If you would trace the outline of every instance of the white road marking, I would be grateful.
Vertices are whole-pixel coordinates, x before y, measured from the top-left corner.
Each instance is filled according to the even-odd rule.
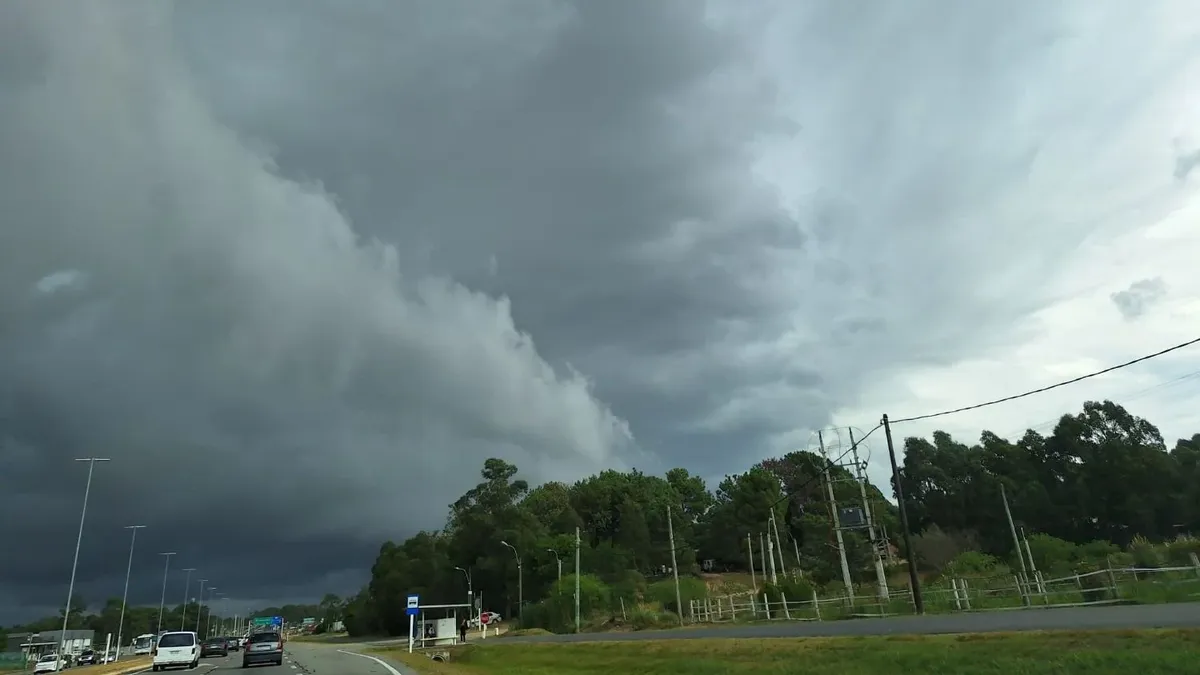
[[[364,654],[357,653],[339,649],[338,652],[365,658],[371,660],[384,667],[392,675],[404,675],[391,665],[376,657]]]

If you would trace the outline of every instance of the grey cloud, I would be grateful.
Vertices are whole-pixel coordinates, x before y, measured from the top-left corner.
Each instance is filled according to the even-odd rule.
[[[1165,296],[1167,292],[1166,283],[1160,278],[1156,277],[1149,279],[1143,279],[1132,283],[1128,288],[1110,295],[1110,299],[1124,318],[1131,321],[1141,317],[1151,307]]]
[[[1162,77],[1153,24],[1143,9],[1091,11],[1084,27],[1076,4],[1010,6],[917,2],[886,9],[867,3],[568,2],[551,0],[424,1],[92,2],[80,7],[16,0],[0,7],[0,195],[7,213],[0,235],[0,507],[38,514],[36,520],[0,524],[0,537],[40,540],[39,563],[0,559],[0,579],[21,579],[23,605],[52,605],[62,599],[83,478],[69,457],[102,453],[115,459],[95,484],[80,581],[89,598],[111,588],[124,560],[119,526],[141,519],[156,547],[178,547],[176,532],[253,512],[280,522],[272,537],[188,550],[188,564],[238,579],[244,597],[299,597],[332,570],[365,569],[381,540],[437,524],[489,454],[510,458],[536,480],[632,464],[648,469],[682,464],[703,475],[721,475],[758,459],[777,436],[819,428],[891,370],[952,361],[1008,342],[1043,300],[1029,282],[1045,279],[1113,207],[1075,198],[1082,189],[1121,182],[1102,152]],[[286,581],[260,571],[282,551],[295,562]],[[81,281],[38,293],[37,282],[70,269]],[[758,173],[766,161],[786,184],[771,186]],[[1088,209],[1064,211],[1062,193]]]

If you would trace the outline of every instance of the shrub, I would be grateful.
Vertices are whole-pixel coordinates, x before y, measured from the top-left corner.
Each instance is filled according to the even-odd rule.
[[[950,562],[945,565],[944,574],[956,577],[992,575],[1006,571],[1004,567],[996,557],[977,551],[964,551],[956,556]]]
[[[679,594],[683,605],[682,609],[677,606],[674,579],[669,579],[653,583],[648,585],[645,592],[646,601],[656,602],[669,611],[684,614],[693,600],[701,600],[709,596],[707,586],[701,579],[693,577],[679,577]]]

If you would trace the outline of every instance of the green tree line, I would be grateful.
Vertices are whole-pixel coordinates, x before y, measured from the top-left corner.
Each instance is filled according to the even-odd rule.
[[[668,507],[674,532],[676,557],[687,588],[704,571],[749,571],[748,534],[758,559],[758,533],[770,531],[773,512],[787,565],[795,567],[814,588],[842,582],[823,474],[828,470],[838,506],[861,506],[860,488],[848,468],[810,452],[800,451],[758,463],[741,474],[727,476],[713,489],[681,467],[656,477],[637,471],[605,471],[571,484],[553,482],[533,487],[519,477],[518,467],[498,458],[485,461],[479,483],[451,505],[445,527],[382,545],[365,588],[345,603],[345,622],[351,633],[406,633],[405,595],[420,594],[424,603],[466,603],[469,579],[484,608],[511,617],[518,613],[518,554],[521,561],[526,614],[556,613],[564,620],[573,601],[574,532],[581,530],[582,605],[601,592],[622,596],[631,605],[656,598],[667,611],[676,610],[673,592],[662,591],[671,564]],[[1038,542],[1125,547],[1138,540],[1164,541],[1200,527],[1200,433],[1168,448],[1156,426],[1110,401],[1085,403],[1081,413],[1063,416],[1048,436],[1030,430],[1014,442],[984,430],[976,444],[963,443],[940,431],[928,438],[906,437],[900,479],[905,493],[915,560],[930,573],[967,550],[1006,560],[1015,549],[1002,506],[1001,485],[1007,492],[1015,522]],[[879,530],[887,533],[904,558],[898,511],[877,486],[867,484],[867,501]],[[870,583],[875,555],[864,531],[844,532],[852,581]],[[562,559],[564,582],[559,582],[558,559]],[[792,500],[805,507],[788,513]]]

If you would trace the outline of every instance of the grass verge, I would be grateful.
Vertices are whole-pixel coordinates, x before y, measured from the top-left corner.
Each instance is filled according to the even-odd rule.
[[[134,672],[151,666],[152,658],[148,656],[137,656],[139,657],[124,658],[117,662],[87,667],[86,670],[80,670],[81,673],[86,673],[86,675],[118,675],[122,673]]]
[[[436,663],[419,654],[408,655],[405,650],[385,652],[387,656],[408,665],[424,675],[662,675],[792,675],[879,675],[891,672],[912,675],[1034,675],[1084,672],[1090,675],[1174,675],[1193,671],[1200,657],[1200,629],[1187,630],[1093,631],[925,636],[627,641],[568,644],[488,644],[453,649],[451,663]]]

